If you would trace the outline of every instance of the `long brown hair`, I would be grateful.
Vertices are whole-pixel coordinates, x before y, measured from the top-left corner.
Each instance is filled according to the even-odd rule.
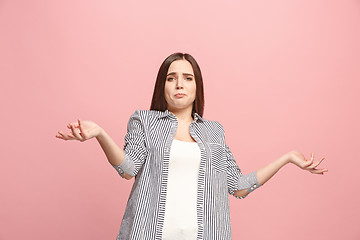
[[[176,52],[167,57],[163,62],[160,67],[158,73],[154,89],[150,110],[166,111],[167,107],[167,103],[165,99],[165,87],[166,77],[169,67],[173,61],[177,60],[181,60],[183,59],[188,61],[192,66],[194,72],[196,84],[196,96],[193,105],[192,113],[192,117],[194,117],[194,112],[198,113],[201,117],[203,116],[204,106],[204,97],[203,82],[200,68],[198,64],[194,58],[190,54],[184,53]]]

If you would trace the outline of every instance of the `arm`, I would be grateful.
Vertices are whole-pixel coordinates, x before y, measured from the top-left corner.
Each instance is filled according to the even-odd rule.
[[[100,132],[100,133],[96,138],[103,150],[107,158],[109,163],[114,166],[117,166],[122,164],[124,160],[124,152],[112,139],[102,128]],[[125,172],[121,174],[124,178],[128,180],[132,178],[133,177],[129,174]]]
[[[145,145],[145,139],[143,126],[140,120],[140,114],[137,109],[130,117],[127,128],[127,133],[125,137],[125,142],[123,150],[115,144],[115,143],[105,131],[95,123],[91,121],[86,121],[78,119],[79,122],[69,123],[67,127],[72,131],[69,133],[64,133],[60,130],[56,136],[56,137],[64,140],[78,140],[82,142],[90,139],[96,137],[106,156],[109,162],[118,172],[120,176],[128,180],[137,174],[145,160],[147,153]]]
[[[225,144],[225,149],[227,165],[227,175],[228,193],[239,199],[245,198],[248,194],[261,186],[257,178],[257,171],[244,175],[242,174],[241,170],[237,164],[232,153],[227,144]]]
[[[128,122],[127,129],[127,133],[125,136],[125,141],[123,149],[123,153],[121,153],[122,158],[119,162],[115,162],[111,163],[113,167],[117,170],[121,177],[128,179],[128,180],[133,177],[136,176],[142,167],[147,157],[147,153],[148,153],[145,141],[145,132],[143,124],[141,120],[141,110],[136,110],[131,116]]]
[[[271,163],[264,167],[257,170],[256,172],[256,176],[258,180],[258,184],[262,185],[270,179],[276,173],[284,166],[289,162],[289,159],[287,154],[285,154]],[[246,196],[251,192],[247,189],[244,189],[240,190],[236,190],[234,194],[238,197],[244,197]]]
[[[256,174],[259,184],[262,185],[270,179],[276,173],[284,166],[289,163],[292,163],[297,166],[304,170],[307,170],[314,174],[322,174],[328,171],[328,169],[315,169],[325,158],[320,159],[317,163],[313,163],[314,155],[311,155],[311,159],[307,160],[304,155],[299,152],[295,150],[285,154],[273,162],[264,167],[257,170]],[[235,191],[235,195],[240,198],[241,197],[246,197],[249,193],[248,189],[243,189]]]
[[[78,140],[82,142],[96,137],[96,138],[104,151],[107,158],[110,164],[115,165],[119,165],[124,162],[125,154],[123,150],[119,148],[106,132],[98,125],[94,121],[82,120],[78,119],[78,122],[69,123],[67,126],[72,131],[69,133],[64,133],[60,130],[56,136],[56,137],[65,140]],[[121,176],[129,180],[132,176],[124,172]]]
[[[263,185],[266,182],[274,175],[284,166],[289,162],[289,158],[287,154],[285,154],[271,163],[257,170],[257,176],[259,183],[259,184]]]
[[[225,143],[226,165],[227,173],[227,177],[228,193],[239,199],[245,198],[248,194],[261,186],[259,179],[258,181],[257,170],[249,174],[243,175],[240,168],[237,164],[233,155],[227,144]],[[223,136],[223,141],[225,142],[225,133],[222,126],[219,122],[215,121],[218,125],[221,130],[222,128]]]

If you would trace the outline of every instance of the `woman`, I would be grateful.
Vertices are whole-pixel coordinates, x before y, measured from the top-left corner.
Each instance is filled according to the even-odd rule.
[[[288,163],[292,163],[303,169],[315,174],[323,174],[328,169],[316,169],[324,157],[314,164],[312,155],[310,161],[297,151],[288,152],[270,164],[249,174],[243,175],[225,141],[224,130],[220,122],[207,120],[202,117],[204,108],[203,82],[200,69],[194,58],[190,54],[174,53],[165,59],[159,70],[156,82],[151,106],[151,110],[137,110],[132,114],[128,123],[123,150],[119,148],[103,129],[93,122],[84,120],[71,123],[67,126],[72,131],[68,133],[59,132],[56,137],[66,140],[75,140],[84,141],[96,137],[105,153],[110,164],[117,170],[121,177],[128,180],[135,176],[135,180],[129,197],[117,239],[142,239],[146,240],[153,239],[218,239],[231,239],[230,215],[229,208],[228,193],[237,198],[242,199],[269,180],[279,169]]]

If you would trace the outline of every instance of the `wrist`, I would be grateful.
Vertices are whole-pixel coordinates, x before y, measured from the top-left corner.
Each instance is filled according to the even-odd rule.
[[[284,154],[284,155],[280,157],[280,161],[284,164],[283,165],[289,164],[287,163],[291,163],[292,159],[291,161],[291,155],[288,153]]]
[[[105,133],[104,129],[100,128],[96,137],[99,141],[100,138],[103,138],[106,133]]]

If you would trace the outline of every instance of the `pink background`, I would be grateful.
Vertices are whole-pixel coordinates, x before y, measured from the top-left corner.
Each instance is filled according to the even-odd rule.
[[[131,114],[137,109],[149,109],[156,76],[159,66],[168,55],[178,51],[190,53],[197,59],[203,72],[206,104],[204,118],[221,122],[225,129],[227,141],[244,175],[268,164],[287,152],[297,150],[308,156],[314,151],[317,160],[324,156],[326,160],[319,166],[330,170],[324,175],[315,175],[290,164],[281,169],[275,176],[245,199],[239,200],[230,196],[233,239],[290,239],[294,240],[313,239],[360,239],[359,218],[359,134],[360,24],[359,1],[300,0],[250,1],[85,1],[33,1],[1,0],[0,5],[0,101],[1,107],[0,240],[27,239],[116,239],[133,180],[123,180],[108,162],[98,142],[94,139],[84,142],[55,139],[56,133],[78,118],[99,123],[119,145],[123,146],[127,122]]]

